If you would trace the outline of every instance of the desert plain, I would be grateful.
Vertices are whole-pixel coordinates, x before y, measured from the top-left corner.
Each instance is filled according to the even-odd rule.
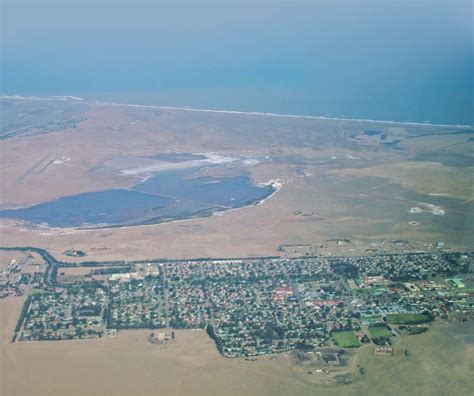
[[[1,135],[0,246],[43,248],[62,261],[92,261],[276,256],[293,257],[308,255],[360,255],[434,250],[440,246],[457,251],[473,250],[473,127],[317,118],[87,102],[74,98],[37,98],[3,97],[2,102],[3,122]],[[10,342],[24,299],[18,296],[0,300],[1,346],[0,393],[5,395],[204,394],[412,394],[468,394],[472,388],[473,340],[469,324],[436,322],[427,334],[405,338],[396,346],[393,358],[373,356],[373,347],[367,344],[357,350],[347,367],[328,378],[307,374],[307,369],[289,353],[246,360],[222,358],[204,331],[179,330],[173,343],[152,346],[147,338],[149,330],[121,331],[115,336],[86,340],[51,342]],[[204,159],[196,171],[184,180],[228,180],[243,176],[254,186],[272,186],[273,192],[263,199],[236,206],[211,205],[211,209],[173,218],[158,217],[136,224],[86,224],[76,227],[61,227],[15,218],[12,212],[82,194],[97,193],[117,189],[128,190],[169,166],[188,162],[188,157]],[[192,194],[177,202],[202,203]],[[16,253],[2,252],[2,262],[9,262]],[[145,163],[150,171],[135,171]],[[82,257],[71,256],[70,251],[82,252]],[[363,365],[364,376],[357,370]]]
[[[471,127],[395,123],[286,116],[88,103],[73,99],[3,98],[5,111],[19,116],[3,127],[3,138],[0,142],[2,187],[0,197],[0,208],[7,209],[26,207],[74,195],[120,188],[128,189],[143,179],[143,175],[127,172],[130,162],[149,161],[159,155],[185,154],[215,156],[237,160],[200,167],[197,175],[217,178],[245,175],[255,185],[274,183],[276,192],[262,202],[199,216],[126,227],[52,227],[0,216],[2,246],[33,246],[45,248],[61,259],[69,248],[85,251],[90,260],[213,257],[240,257],[284,254],[325,253],[358,254],[416,249],[426,250],[440,241],[457,250],[470,249],[473,244],[473,131]]]

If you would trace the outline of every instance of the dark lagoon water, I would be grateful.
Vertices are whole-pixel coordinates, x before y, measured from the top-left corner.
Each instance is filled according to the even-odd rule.
[[[274,190],[272,186],[255,187],[247,176],[241,176],[217,178],[209,177],[190,177],[196,169],[162,172],[141,183],[134,186],[129,190],[117,189],[80,194],[66,197],[25,208],[5,210],[0,211],[0,217],[14,218],[36,224],[46,224],[52,227],[111,226],[155,223],[187,218],[208,216],[215,212],[244,206],[258,202],[270,195]]]
[[[179,200],[192,201],[196,203],[204,203],[224,208],[233,208],[243,206],[260,200],[273,192],[273,188],[270,186],[259,187],[251,184],[247,176],[239,176],[218,178],[206,176],[204,177],[191,177],[194,169],[186,169],[177,171],[160,173],[133,187],[134,190],[173,198]]]

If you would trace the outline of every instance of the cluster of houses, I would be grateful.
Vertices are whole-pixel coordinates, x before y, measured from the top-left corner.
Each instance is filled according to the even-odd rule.
[[[54,290],[37,291],[27,299],[24,322],[18,322],[23,327],[18,329],[20,333],[20,340],[69,340],[77,338],[92,338],[102,336],[105,328],[103,317],[108,297],[104,288],[84,286],[77,286]]]
[[[137,264],[131,272],[112,274],[104,281],[87,281],[47,288],[30,296],[21,328],[21,340],[55,340],[103,336],[107,329],[212,328],[212,335],[223,355],[229,357],[253,356],[299,349],[309,349],[334,346],[336,332],[354,332],[355,341],[367,342],[381,334],[385,336],[384,343],[389,343],[389,337],[404,323],[398,323],[393,319],[405,315],[454,316],[468,318],[474,314],[472,267],[473,255],[454,253],[431,253],[357,257],[305,257],[293,259],[268,258],[235,260],[204,260],[150,264],[146,271]]]
[[[39,266],[34,265],[33,271],[25,272],[24,269],[27,261],[22,263],[18,260],[12,259],[0,273],[0,298],[5,298],[11,296],[20,296],[24,295],[28,288],[42,287],[43,283],[43,272],[39,270]]]

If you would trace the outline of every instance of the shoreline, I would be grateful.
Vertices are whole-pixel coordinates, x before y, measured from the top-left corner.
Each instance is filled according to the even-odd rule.
[[[64,101],[71,100],[94,105],[103,106],[129,107],[136,108],[145,108],[167,110],[195,112],[226,114],[275,117],[317,120],[342,121],[379,123],[393,125],[404,125],[421,126],[444,127],[473,128],[474,125],[456,124],[442,124],[427,122],[393,121],[394,120],[380,120],[364,118],[352,118],[308,115],[286,114],[281,113],[249,111],[226,110],[185,107],[158,105],[149,105],[121,103],[93,100],[89,100],[80,97],[64,95],[43,97],[0,94],[0,99],[31,100],[62,100]]]
[[[125,229],[133,227],[151,227],[163,224],[192,221],[198,219],[204,219],[216,216],[221,216],[228,212],[261,205],[270,198],[282,188],[283,184],[280,180],[274,179],[267,182],[257,184],[260,186],[269,186],[274,189],[270,194],[262,199],[237,207],[230,207],[227,209],[212,211],[206,216],[202,216],[177,218],[173,218],[167,221],[157,221],[153,222],[154,218],[142,223],[120,224],[106,224],[90,227],[86,226],[72,227],[52,227],[43,223],[31,223],[27,221],[14,218],[4,217],[0,217],[0,228],[15,228],[28,231],[39,232],[44,235],[68,235],[75,234],[79,232],[84,232],[107,229]],[[2,224],[1,220],[17,222],[14,225]],[[61,198],[58,198],[49,202],[55,201]]]

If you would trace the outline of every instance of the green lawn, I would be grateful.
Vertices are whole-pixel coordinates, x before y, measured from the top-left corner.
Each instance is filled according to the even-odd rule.
[[[414,335],[423,333],[427,331],[429,329],[425,327],[412,327],[408,332],[409,335]]]
[[[29,295],[41,295],[45,293],[46,292],[42,289],[41,289],[34,288],[30,290]]]
[[[429,315],[416,313],[402,313],[398,314],[386,314],[387,323],[392,324],[416,324],[429,322],[433,319]]]
[[[389,328],[388,328],[384,325],[379,325],[375,326],[370,326],[368,329],[373,338],[377,339],[378,338],[389,338],[393,335],[392,334]]]
[[[340,347],[347,348],[358,347],[362,344],[360,342],[353,332],[354,331],[341,331],[337,332],[333,332],[332,335],[333,338],[335,343]]]
[[[58,278],[61,282],[66,283],[73,283],[82,281],[86,279],[87,278],[83,275],[62,275],[58,276]]]

